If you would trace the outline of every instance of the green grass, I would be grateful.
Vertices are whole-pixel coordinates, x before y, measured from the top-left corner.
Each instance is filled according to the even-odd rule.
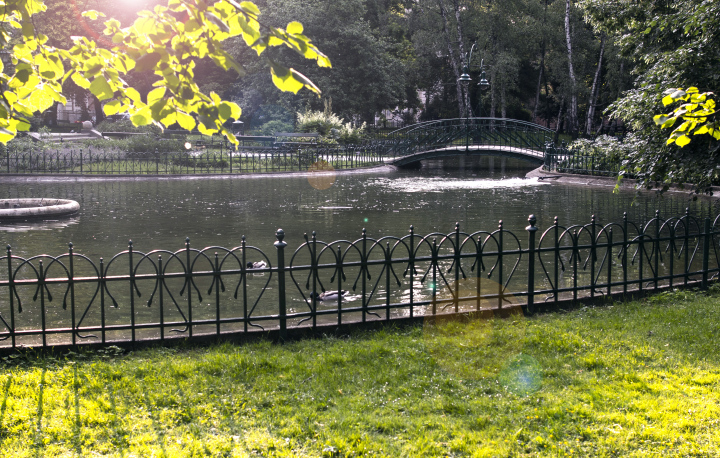
[[[198,348],[158,348],[127,353],[112,347],[100,351],[36,357],[32,352],[5,358],[0,378],[0,448],[3,456],[169,456],[305,456],[324,457],[379,456],[498,456],[623,456],[718,456],[720,452],[720,324],[719,291],[709,293],[679,292],[655,296],[649,300],[533,317],[431,324],[276,345],[266,342]]]

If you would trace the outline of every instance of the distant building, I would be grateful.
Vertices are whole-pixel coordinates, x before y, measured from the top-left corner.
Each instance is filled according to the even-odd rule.
[[[57,105],[57,122],[68,122],[72,123],[89,120],[96,124],[96,114],[92,96],[88,94],[84,94],[74,97],[68,97],[68,102],[64,105]]]

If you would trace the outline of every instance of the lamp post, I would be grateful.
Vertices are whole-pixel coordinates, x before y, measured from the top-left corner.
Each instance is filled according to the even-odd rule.
[[[474,42],[470,51],[465,57],[462,73],[458,80],[459,83],[463,85],[466,96],[466,133],[466,152],[469,150],[469,125],[470,103],[469,84],[472,80],[469,74],[469,67],[476,44]],[[483,68],[484,61],[481,60],[480,70],[481,70],[480,80],[478,84],[481,91],[487,90],[490,86]]]

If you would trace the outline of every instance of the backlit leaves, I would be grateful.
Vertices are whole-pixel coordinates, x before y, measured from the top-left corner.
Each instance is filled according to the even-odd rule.
[[[262,26],[260,12],[255,3],[220,0],[212,4],[191,0],[169,0],[167,6],[155,6],[153,10],[140,11],[137,20],[130,27],[122,28],[116,19],[106,20],[104,33],[116,47],[109,49],[102,48],[96,42],[85,37],[75,38],[73,48],[60,50],[46,46],[47,38],[34,30],[31,15],[45,9],[43,4],[35,0],[6,4],[4,22],[0,22],[0,37],[7,37],[6,26],[22,29],[22,41],[14,45],[11,57],[16,70],[12,76],[0,72],[0,79],[7,89],[0,104],[0,143],[12,139],[18,131],[30,127],[25,118],[50,107],[54,101],[65,103],[60,84],[69,78],[105,103],[104,111],[107,115],[127,112],[135,125],[155,124],[165,128],[176,123],[186,129],[198,128],[203,134],[222,133],[237,145],[235,138],[223,125],[227,120],[240,118],[240,107],[213,94],[205,94],[200,91],[194,76],[195,60],[208,57],[219,67],[243,75],[245,71],[242,65],[223,49],[223,41],[233,37],[240,37],[260,56],[268,46],[287,46],[322,67],[330,67],[330,61],[302,34],[303,26],[297,22],[290,22],[286,29]],[[307,78],[295,70],[271,62],[271,76],[279,89],[297,93],[302,87],[319,94],[319,89]],[[139,93],[125,82],[124,75],[133,72],[151,72],[158,78],[146,101],[142,100]],[[104,15],[96,11],[86,11],[83,16],[94,20]]]
[[[674,143],[683,148],[692,141],[690,135],[710,135],[716,140],[720,140],[720,122],[716,117],[716,104],[713,99],[714,95],[712,92],[700,93],[697,87],[691,87],[685,90],[681,89],[669,89],[665,91],[662,101],[665,107],[677,102],[684,102],[670,113],[654,116],[654,122],[662,128],[672,128],[679,119],[683,121],[671,134],[667,141],[668,145]]]

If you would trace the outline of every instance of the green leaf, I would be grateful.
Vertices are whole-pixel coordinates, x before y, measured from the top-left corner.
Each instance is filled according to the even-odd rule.
[[[230,27],[223,21],[214,14],[210,12],[205,12],[205,17],[212,23],[222,31],[226,33],[230,33]]]
[[[104,113],[108,116],[110,116],[118,113],[120,109],[121,105],[120,101],[116,100],[112,100],[104,105],[103,108]]]
[[[653,117],[653,121],[654,121],[656,125],[661,125],[665,123],[669,118],[670,120],[670,116],[662,114],[663,115],[656,115]]]
[[[683,147],[690,143],[691,140],[690,139],[687,135],[682,135],[675,140],[675,142],[678,146]]]
[[[71,77],[72,81],[80,87],[84,89],[89,89],[91,85],[90,81],[88,80],[80,74],[76,72],[71,75]]]
[[[125,95],[127,95],[131,100],[137,104],[137,103],[141,103],[141,97],[139,93],[136,89],[132,88],[127,88],[125,91]]]
[[[319,95],[321,92],[319,88],[308,78],[299,72],[291,68],[290,71],[295,79],[304,85],[304,87]]]
[[[95,10],[89,10],[81,13],[82,16],[90,18],[91,20],[95,20],[99,17],[103,17],[107,16],[103,13]]]
[[[248,13],[252,14],[256,16],[260,15],[260,11],[254,3],[246,1],[245,1],[240,4],[242,11]]]
[[[283,91],[292,92],[295,94],[303,87],[303,84],[295,79],[289,69],[277,65],[273,65],[271,68],[272,80],[276,87]]]
[[[93,95],[94,95],[101,101],[113,98],[114,92],[111,87],[103,76],[97,76],[90,85],[89,89]]]
[[[6,144],[10,141],[15,138],[17,133],[16,131],[14,132],[7,129],[3,127],[0,127],[0,141],[1,143]]]
[[[703,125],[694,132],[693,135],[700,135],[709,133],[709,129],[707,125]]]
[[[177,117],[176,121],[182,128],[188,131],[192,131],[195,128],[196,122],[194,118],[188,114],[181,111],[177,111]]]
[[[130,119],[135,126],[141,126],[150,124],[152,121],[151,111],[149,105],[139,110],[130,117]]]
[[[286,28],[287,33],[296,34],[301,34],[304,30],[303,26],[300,22],[294,21],[289,23],[288,24]]]
[[[155,52],[151,52],[142,56],[135,61],[135,71],[142,72],[154,69],[157,64],[161,59],[161,55]]]
[[[148,93],[147,100],[148,105],[151,105],[157,101],[163,98],[166,92],[166,88],[163,86],[164,87],[159,87],[155,89],[154,89]]]

